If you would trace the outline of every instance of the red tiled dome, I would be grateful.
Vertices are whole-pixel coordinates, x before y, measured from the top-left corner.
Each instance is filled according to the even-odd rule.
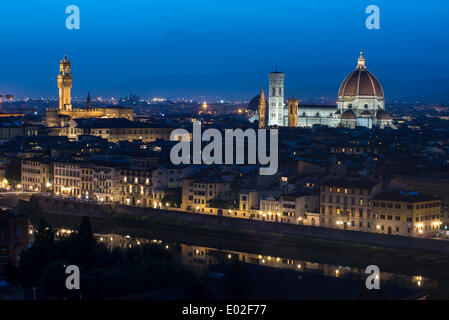
[[[392,119],[390,115],[385,111],[383,110],[379,110],[377,113],[376,118],[379,120],[390,120]]]
[[[349,110],[348,110],[344,112],[343,113],[340,118],[340,119],[351,120],[356,120],[356,116],[353,111]]]
[[[384,97],[383,91],[377,79],[367,70],[357,69],[350,74],[346,78],[341,85],[339,91],[338,96],[373,96]]]
[[[339,98],[346,96],[375,96],[383,98],[384,96],[383,90],[380,84],[373,74],[369,72],[366,68],[365,64],[365,60],[361,53],[356,70],[349,74],[342,83],[339,90],[338,94]]]

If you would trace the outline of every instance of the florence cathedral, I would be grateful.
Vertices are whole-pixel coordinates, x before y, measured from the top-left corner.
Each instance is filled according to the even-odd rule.
[[[331,127],[342,127],[353,128],[357,127],[378,128],[382,129],[387,127],[394,128],[391,116],[385,110],[385,102],[383,90],[379,82],[372,73],[367,70],[362,52],[361,51],[356,68],[345,78],[339,88],[337,104],[333,105],[300,105],[298,99],[288,99],[286,104],[284,98],[284,82],[285,74],[277,71],[269,73],[268,105],[262,90],[258,111],[260,129],[269,126],[310,127],[314,125],[323,125]]]

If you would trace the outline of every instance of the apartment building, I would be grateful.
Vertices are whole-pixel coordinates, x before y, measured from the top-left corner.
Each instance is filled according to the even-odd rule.
[[[54,192],[58,195],[64,195],[79,198],[81,198],[84,190],[82,188],[82,182],[81,178],[83,169],[89,168],[85,163],[79,162],[54,162]]]
[[[372,199],[377,195],[383,191],[381,182],[368,179],[356,179],[352,180],[346,179],[334,179],[326,182],[322,183],[320,191],[320,225],[325,227],[370,232],[374,232],[373,218],[372,213]]]
[[[277,197],[270,196],[265,198],[261,197],[260,202],[260,212],[253,216],[255,219],[296,224],[304,224],[317,226],[320,225],[319,217],[315,215],[317,214],[319,209],[319,199],[318,194],[314,194],[309,192],[299,192],[295,193],[284,194]]]
[[[373,216],[375,227],[373,232],[406,236],[424,237],[434,235],[440,232],[441,220],[441,201],[433,196],[412,192],[385,192],[378,195],[372,199]]]
[[[152,190],[152,182],[151,184],[152,171],[143,169],[121,169],[120,172],[119,200],[121,204],[134,206],[149,207],[154,207],[153,201]]]
[[[94,185],[94,172],[93,168],[87,167],[83,167],[85,168],[81,168],[81,186],[82,198],[86,200],[95,200]]]
[[[67,122],[68,127],[53,128],[53,134],[67,136],[71,139],[78,140],[80,135],[90,135],[97,136],[112,142],[140,140],[144,142],[153,142],[157,140],[170,140],[170,135],[173,128],[166,126],[162,126],[155,124],[148,124],[141,122],[132,121],[124,118],[106,119],[88,118],[90,119],[73,119]]]
[[[23,159],[21,162],[21,188],[25,191],[46,192],[50,192],[53,188],[53,166],[50,159],[38,158],[32,158],[30,159]]]
[[[152,180],[153,188],[158,189],[173,189],[182,187],[182,183],[183,173],[186,167],[170,165],[164,165],[166,166],[161,165],[156,168],[152,171]]]
[[[95,197],[97,202],[119,202],[121,186],[121,181],[120,168],[116,166],[112,165],[104,166],[99,166],[95,165],[91,170],[93,174],[92,184]]]
[[[229,203],[229,201],[234,201],[234,195],[231,189],[231,182],[225,181],[216,177],[212,178],[205,177],[203,178],[197,177],[199,178],[184,178],[182,181],[182,204],[181,208],[186,211],[205,213],[205,209],[208,207],[216,207],[221,203]]]

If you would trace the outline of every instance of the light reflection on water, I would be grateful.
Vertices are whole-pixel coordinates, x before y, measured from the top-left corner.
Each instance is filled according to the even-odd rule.
[[[117,248],[129,248],[146,244],[160,245],[178,255],[178,257],[183,264],[199,272],[207,272],[210,266],[222,263],[227,263],[234,260],[238,260],[245,263],[269,267],[277,269],[286,269],[304,272],[321,274],[326,276],[356,278],[366,277],[365,270],[360,268],[295,259],[290,257],[270,256],[262,254],[220,249],[201,246],[166,242],[159,239],[136,238],[128,235],[106,234],[94,234],[98,241],[110,249]],[[438,288],[438,280],[418,275],[413,276],[396,273],[381,272],[381,281],[384,281],[406,287],[418,289],[433,290]],[[57,229],[57,236],[66,236],[71,234],[74,230],[66,229]]]

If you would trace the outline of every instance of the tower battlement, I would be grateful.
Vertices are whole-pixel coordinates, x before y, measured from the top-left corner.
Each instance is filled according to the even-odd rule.
[[[57,78],[57,82],[59,90],[59,110],[72,110],[71,99],[72,78],[71,69],[71,61],[67,59],[66,55],[63,60],[60,61],[60,70],[59,74]]]
[[[59,62],[59,73],[57,77],[57,83],[59,90],[59,104],[58,108],[46,108],[46,123],[48,127],[62,127],[66,125],[69,120],[83,118],[124,118],[132,121],[134,114],[134,108],[104,107],[97,108],[91,107],[91,103],[90,92],[87,101],[87,108],[72,108],[71,99],[72,78],[71,67],[71,62],[65,55],[64,59]]]

